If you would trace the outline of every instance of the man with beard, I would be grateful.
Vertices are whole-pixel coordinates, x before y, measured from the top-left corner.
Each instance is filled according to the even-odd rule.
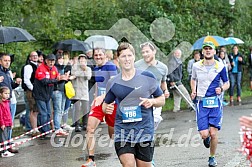
[[[227,76],[227,72],[225,66],[220,62],[214,60],[215,49],[215,45],[211,42],[205,42],[202,47],[202,51],[204,56],[204,59],[193,64],[191,82],[191,88],[192,92],[191,95],[192,99],[195,99],[196,103],[196,114],[197,124],[198,130],[203,140],[203,142],[206,148],[210,148],[209,167],[214,167],[218,165],[215,159],[215,156],[218,140],[217,134],[221,127],[223,113],[223,109],[222,104],[220,98],[221,93],[229,88],[229,82]],[[223,85],[220,84],[221,80],[223,81]]]
[[[156,59],[155,54],[156,56],[156,49],[154,45],[150,42],[146,42],[140,45],[140,46],[143,58],[144,59],[138,60],[140,61],[135,62],[135,67],[138,69],[149,71],[152,73],[153,73],[157,80],[157,82],[160,86],[163,92],[164,92],[165,98],[168,98],[170,94],[167,88],[166,78],[167,79],[168,70],[167,66],[163,63],[157,60]],[[161,114],[162,108],[163,107],[157,107],[159,108],[154,108],[153,112],[154,116],[154,120],[155,130],[157,129],[158,125],[162,120]]]

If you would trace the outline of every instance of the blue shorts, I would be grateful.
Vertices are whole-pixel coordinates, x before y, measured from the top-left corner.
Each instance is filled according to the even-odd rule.
[[[196,111],[197,109],[196,115],[196,119],[197,123],[198,131],[200,131],[204,130],[209,129],[210,126],[213,127],[217,128],[219,131],[221,128],[222,121],[223,115],[223,108],[221,102],[220,104],[220,100],[218,100],[219,105],[218,106],[220,107],[210,108],[203,107],[203,103],[202,101],[198,101],[196,104]]]

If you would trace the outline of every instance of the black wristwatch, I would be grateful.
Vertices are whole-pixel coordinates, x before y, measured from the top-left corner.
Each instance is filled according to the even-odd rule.
[[[220,86],[221,92],[223,92],[223,88],[221,87]]]

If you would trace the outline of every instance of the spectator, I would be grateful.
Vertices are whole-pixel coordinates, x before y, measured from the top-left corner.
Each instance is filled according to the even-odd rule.
[[[75,79],[72,80],[74,88],[76,93],[72,100],[74,103],[75,112],[75,116],[74,121],[76,125],[75,126],[75,130],[76,132],[80,132],[81,131],[80,122],[80,118],[82,118],[82,126],[83,130],[86,130],[88,115],[90,109],[89,108],[89,103],[88,84],[88,80],[90,80],[92,73],[91,68],[87,66],[87,56],[83,54],[80,54],[78,58],[78,63],[77,63],[73,66],[72,73]]]
[[[176,84],[178,88],[183,94],[187,99],[191,104],[192,102],[190,96],[187,90],[182,83],[182,75],[183,77],[182,70],[182,59],[181,61],[182,52],[180,49],[176,49],[173,54],[173,55],[169,61],[168,64],[168,70],[170,74],[168,76],[168,81],[170,82],[170,86],[174,86]],[[174,101],[174,105],[173,112],[177,112],[180,111],[180,106],[182,98],[182,96],[178,90],[174,88],[172,90]],[[190,108],[192,112],[192,108],[191,107],[188,103],[188,108]]]
[[[44,60],[45,54],[41,51],[37,50],[39,51],[36,51],[38,55],[38,57],[37,66],[38,66],[44,62]]]
[[[27,99],[27,103],[29,106],[29,113],[30,111],[29,117],[32,128],[32,129],[37,128],[38,109],[37,108],[35,100],[32,94],[32,93],[34,86],[35,74],[37,67],[38,56],[37,52],[34,51],[30,53],[29,60],[28,64],[25,65],[21,73],[22,73],[21,76],[23,76],[22,85],[25,95]],[[32,137],[33,137],[40,134],[40,133],[38,130],[34,130],[32,133]]]
[[[63,136],[68,135],[61,127],[61,122],[65,107],[66,99],[65,91],[65,87],[64,87],[66,82],[65,80],[61,80],[54,84],[54,89],[52,97],[53,109],[54,113],[53,114],[53,120],[56,136]],[[63,55],[59,55],[61,54],[57,55],[57,59],[55,65],[58,71],[60,76],[63,76],[68,77],[70,73],[71,67],[72,66],[65,66],[64,63]]]
[[[35,98],[37,107],[41,115],[40,119],[40,123],[43,125],[46,123],[50,122],[51,111],[50,104],[50,99],[51,99],[54,88],[54,84],[58,82],[58,80],[65,80],[69,79],[64,76],[65,77],[60,77],[56,67],[54,66],[56,58],[54,54],[49,54],[46,58],[44,63],[41,64],[37,69],[35,73],[34,87],[33,90],[33,97]],[[50,128],[48,124],[40,129],[42,133],[49,132]],[[41,137],[44,138],[45,136]]]
[[[10,103],[9,99],[10,95],[10,90],[8,87],[4,86],[0,87],[0,143],[5,142],[10,139],[7,136],[9,135],[10,131],[13,127],[13,124],[11,116],[10,107]],[[16,155],[7,150],[3,150],[3,151],[1,154],[2,158],[9,157]]]
[[[0,83],[0,87],[5,86],[9,88],[10,92],[10,98],[12,98],[12,89],[14,89],[20,85],[22,81],[22,79],[17,77],[15,83],[11,77],[10,73],[10,69],[11,59],[10,55],[9,55],[5,53],[0,53]],[[8,149],[8,151],[12,153],[18,153],[18,150],[16,150],[12,148]],[[9,132],[8,137],[12,136],[11,135],[11,132]]]
[[[68,131],[72,131],[74,128],[69,125],[67,121],[68,121],[68,114],[71,104],[71,100],[66,97],[66,99],[64,111],[62,119],[62,127],[63,129]],[[70,59],[70,53],[68,51],[64,51],[63,54],[63,60],[64,58],[63,64],[66,69],[70,70],[70,76],[69,81],[71,77],[72,64],[71,66]]]
[[[229,58],[231,65],[231,70],[229,71],[230,85],[229,93],[230,99],[230,105],[233,105],[234,99],[233,100],[234,92],[234,88],[236,84],[237,86],[237,101],[240,105],[241,103],[241,94],[242,90],[241,89],[242,71],[242,65],[246,64],[245,63],[245,60],[242,54],[240,53],[237,45],[236,45],[232,47],[233,53],[232,52],[229,56]]]
[[[27,97],[24,91],[25,110],[26,108],[25,119],[25,128],[27,132],[31,130],[32,128],[31,129],[30,116],[30,111],[28,102]],[[22,85],[21,83],[22,89],[24,89],[24,82],[23,84],[24,80],[24,68],[28,63],[29,65],[30,59],[30,53],[27,57],[25,64],[26,65],[23,65],[21,69],[21,73]]]
[[[200,60],[200,52],[199,51],[195,51],[193,54],[193,59],[189,60],[188,63],[187,68],[188,76],[188,80],[190,84],[192,72],[192,67],[194,63]]]

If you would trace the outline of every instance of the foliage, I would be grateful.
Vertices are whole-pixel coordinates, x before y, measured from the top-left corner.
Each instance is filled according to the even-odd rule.
[[[84,34],[84,30],[107,30],[117,22],[120,18],[127,18],[150,39],[167,55],[177,46],[183,41],[187,41],[193,44],[197,39],[208,34],[226,37],[233,31],[234,36],[242,39],[247,42],[241,48],[242,52],[247,52],[252,40],[251,33],[252,29],[251,24],[252,6],[250,1],[242,0],[237,1],[233,9],[227,0],[201,0],[197,1],[181,0],[120,0],[113,0],[108,2],[107,0],[95,0],[91,1],[85,0],[74,0],[76,1],[64,0],[2,0],[0,3],[1,8],[0,13],[0,18],[4,26],[15,26],[27,29],[37,40],[36,42],[9,44],[5,45],[2,50],[6,50],[11,53],[15,53],[18,57],[13,65],[14,70],[19,70],[24,61],[27,54],[33,50],[42,50],[48,53],[52,51],[51,47],[56,41],[73,38],[84,40],[88,37]],[[176,31],[174,37],[169,41],[164,43],[160,43],[152,39],[150,32],[150,26],[153,21],[159,17],[163,17],[171,20],[175,26]],[[73,34],[76,30],[80,30],[81,34],[77,35]]]

